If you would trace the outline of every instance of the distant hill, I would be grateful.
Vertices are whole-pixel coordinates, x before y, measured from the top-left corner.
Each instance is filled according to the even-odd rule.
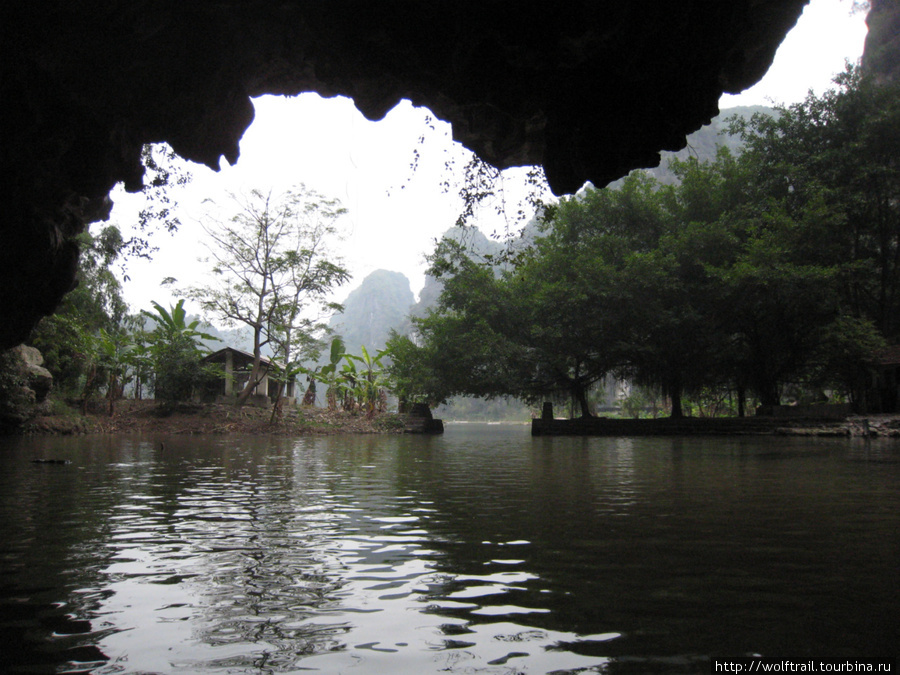
[[[453,226],[443,233],[441,239],[449,239],[463,244],[476,260],[488,256],[498,259],[501,254],[509,248],[515,249],[527,246],[532,242],[537,231],[537,219],[533,218],[524,227],[521,236],[512,242],[500,241],[488,237],[474,226],[466,227]],[[424,316],[427,311],[436,305],[443,286],[439,280],[426,274],[424,286],[419,295],[419,300],[411,309],[409,313],[412,317]],[[494,266],[498,271],[504,267],[500,264]],[[408,331],[411,325],[407,322],[404,329]]]
[[[253,335],[251,329],[245,326],[233,328],[219,328],[205,323],[200,326],[200,330],[219,339],[215,341],[201,340],[202,343],[214,352],[226,347],[230,347],[252,353],[253,349]],[[271,348],[267,345],[262,350],[263,356],[270,357],[272,356]],[[199,317],[188,317],[189,321]]]
[[[402,330],[415,299],[408,278],[401,273],[387,270],[376,270],[367,276],[357,288],[350,292],[343,304],[344,311],[334,316],[329,323],[330,327],[344,338],[346,348],[349,352],[358,354],[360,346],[364,346],[371,353],[383,348],[392,329]]]
[[[659,167],[641,170],[657,179],[661,184],[675,184],[676,177],[669,168],[669,163],[673,158],[683,160],[693,156],[702,162],[714,160],[718,146],[725,146],[735,154],[739,152],[741,147],[741,138],[727,134],[728,119],[735,116],[748,119],[757,113],[775,115],[775,109],[763,106],[739,106],[724,110],[708,124],[687,137],[687,147],[677,152],[661,152],[662,158]],[[611,189],[621,185],[621,179],[610,184]]]

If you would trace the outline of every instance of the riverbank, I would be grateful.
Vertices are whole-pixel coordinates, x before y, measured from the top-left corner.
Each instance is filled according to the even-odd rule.
[[[638,436],[761,435],[839,437],[900,437],[900,414],[880,414],[865,416],[851,416],[839,419],[796,418],[753,416],[742,418],[691,418],[623,419],[599,417],[568,419],[532,419],[532,436],[576,435],[585,436]]]
[[[111,434],[145,433],[192,434],[259,434],[288,435],[353,433],[357,434],[380,433],[402,433],[405,429],[404,419],[395,413],[382,413],[369,418],[363,413],[329,410],[325,408],[304,408],[286,407],[280,419],[272,420],[272,410],[248,406],[238,409],[230,405],[214,404],[181,404],[170,410],[163,410],[152,401],[136,401],[127,400],[117,402],[114,414],[110,416],[107,411],[97,411],[82,415],[74,411],[59,411],[55,414],[35,417],[20,428],[19,433],[27,435],[68,435],[92,433]]]
[[[409,420],[395,413],[379,414],[370,419],[365,414],[322,408],[286,408],[280,420],[271,421],[271,410],[247,406],[240,409],[220,404],[183,404],[170,411],[161,410],[153,401],[118,401],[112,417],[104,408],[98,408],[84,415],[57,405],[55,414],[37,416],[21,427],[16,433],[28,435],[124,434],[133,433],[290,435],[351,433],[356,434],[402,433],[416,430],[409,427]],[[900,414],[852,416],[837,420],[776,418],[757,416],[743,418],[623,419],[597,417],[587,420],[579,419],[531,420],[533,435],[649,436],[656,435],[760,435],[900,438]]]

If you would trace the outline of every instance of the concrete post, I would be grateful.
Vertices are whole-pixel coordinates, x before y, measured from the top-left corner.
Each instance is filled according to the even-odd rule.
[[[233,373],[234,369],[233,364],[233,355],[230,350],[226,350],[225,355],[225,389],[224,394],[230,397],[233,393],[234,377]]]

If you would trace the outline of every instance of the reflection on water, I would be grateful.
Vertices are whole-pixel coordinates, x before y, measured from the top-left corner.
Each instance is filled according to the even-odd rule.
[[[708,672],[710,656],[758,654],[799,658],[875,658],[900,643],[897,562],[900,557],[900,458],[897,445],[834,440],[735,439],[531,439],[526,427],[449,426],[443,438],[383,437],[164,439],[145,438],[7,439],[0,448],[0,647],[11,672],[176,673],[433,673],[661,673]],[[32,464],[34,456],[71,458],[69,465]]]

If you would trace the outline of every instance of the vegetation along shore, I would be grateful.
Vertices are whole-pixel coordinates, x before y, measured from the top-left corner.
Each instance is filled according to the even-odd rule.
[[[111,417],[106,411],[83,414],[70,409],[59,413],[36,416],[17,431],[23,434],[59,434],[63,435],[93,433],[110,434],[153,433],[182,434],[261,434],[282,435],[356,433],[402,433],[406,427],[403,417],[395,413],[378,413],[373,416],[340,410],[310,407],[291,407],[284,410],[280,418],[273,419],[271,410],[249,406],[239,409],[227,404],[181,404],[168,409],[158,407],[153,401],[128,401],[121,401]]]

